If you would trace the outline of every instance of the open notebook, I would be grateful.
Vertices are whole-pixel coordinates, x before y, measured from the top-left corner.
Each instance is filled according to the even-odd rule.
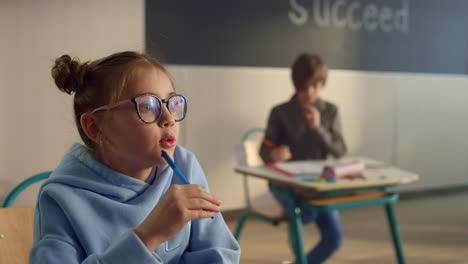
[[[287,162],[283,162],[277,163],[274,165],[285,171],[290,173],[295,176],[299,176],[304,177],[304,176],[316,178],[314,177],[320,177],[323,169],[323,167],[315,164],[302,161],[289,161]]]
[[[319,176],[323,178],[328,180],[349,179],[365,179],[364,172],[366,166],[364,162],[355,160],[356,161],[338,162],[329,162],[325,161],[320,163],[315,162],[299,161],[286,162],[282,163],[274,164],[274,167],[268,166],[289,176],[306,176],[315,178]]]

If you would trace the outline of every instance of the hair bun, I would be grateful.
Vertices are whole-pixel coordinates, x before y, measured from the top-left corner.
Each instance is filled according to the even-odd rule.
[[[72,58],[68,55],[62,55],[61,57],[56,59],[53,67],[51,71],[51,74],[54,79],[55,83],[60,90],[69,94],[75,93],[80,91],[84,87],[84,83],[85,77],[88,71],[88,63],[81,64],[77,58]]]

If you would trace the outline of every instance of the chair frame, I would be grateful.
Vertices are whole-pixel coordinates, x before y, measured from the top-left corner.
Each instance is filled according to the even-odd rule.
[[[248,182],[248,175],[243,173],[243,184],[245,200],[246,205],[245,210],[240,219],[236,228],[235,233],[235,238],[239,241],[245,221],[249,218],[256,218],[263,221],[276,226],[281,222],[279,220],[254,211],[250,197]],[[243,143],[249,139],[253,134],[265,132],[265,128],[252,128],[243,134],[241,141]]]
[[[2,207],[6,208],[7,207],[11,207],[13,204],[15,200],[19,195],[24,190],[31,185],[37,182],[48,178],[52,172],[51,171],[47,171],[47,172],[40,173],[32,176],[23,181],[19,184],[8,194],[3,203]]]

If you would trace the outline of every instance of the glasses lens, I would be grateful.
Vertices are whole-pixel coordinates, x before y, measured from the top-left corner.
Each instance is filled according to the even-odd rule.
[[[182,96],[178,95],[174,95],[176,96],[171,97],[168,102],[168,108],[170,112],[173,116],[175,121],[180,121],[184,119],[186,111],[186,98]]]
[[[148,123],[155,122],[159,117],[161,113],[161,104],[159,100],[152,96],[147,95],[140,97],[136,98],[137,106],[138,111],[140,116],[143,121]]]

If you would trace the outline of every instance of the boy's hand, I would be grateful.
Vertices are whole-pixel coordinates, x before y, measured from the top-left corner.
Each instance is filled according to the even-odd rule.
[[[150,251],[154,251],[159,245],[175,236],[189,221],[197,219],[213,217],[214,212],[219,212],[222,201],[217,199],[197,184],[191,184],[183,185],[175,184],[170,186],[167,191],[144,221],[135,229],[135,232]]]
[[[316,107],[312,106],[305,106],[304,109],[304,115],[306,120],[308,124],[308,127],[312,130],[314,130],[320,127],[321,118],[319,110]]]
[[[281,145],[281,146],[274,148],[271,153],[271,158],[272,162],[280,162],[290,160],[292,157],[291,151],[290,151],[289,147],[285,145]]]

